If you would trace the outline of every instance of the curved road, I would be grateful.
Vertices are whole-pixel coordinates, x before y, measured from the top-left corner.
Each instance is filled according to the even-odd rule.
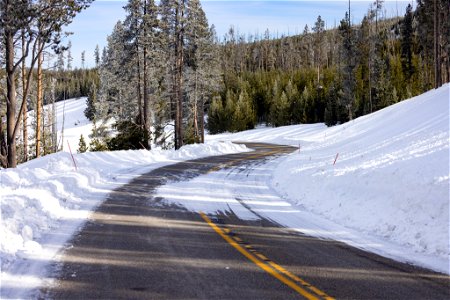
[[[62,253],[61,262],[54,266],[56,279],[53,286],[41,289],[41,298],[54,299],[333,299],[450,299],[450,280],[448,276],[403,264],[359,250],[338,242],[318,239],[290,232],[267,220],[257,221],[243,221],[232,215],[221,215],[211,216],[190,212],[178,206],[170,205],[152,195],[155,189],[169,180],[185,180],[223,168],[257,162],[295,151],[297,148],[264,144],[246,144],[256,151],[244,153],[198,159],[164,167],[143,175],[111,193],[107,199],[96,211],[84,227],[70,242],[71,246]]]

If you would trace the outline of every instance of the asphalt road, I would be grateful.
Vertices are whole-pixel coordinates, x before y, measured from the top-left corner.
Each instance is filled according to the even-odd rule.
[[[96,211],[84,227],[73,239],[62,255],[60,263],[54,265],[55,280],[54,285],[41,289],[41,298],[52,299],[332,299],[450,299],[450,277],[390,260],[334,241],[322,240],[291,232],[267,220],[257,221],[243,221],[232,215],[207,216],[172,205],[152,196],[155,189],[169,180],[186,180],[218,169],[244,164],[250,164],[295,151],[295,148],[263,144],[247,144],[256,151],[245,153],[213,157],[180,163],[158,169],[137,178],[130,183],[112,192],[107,199]]]

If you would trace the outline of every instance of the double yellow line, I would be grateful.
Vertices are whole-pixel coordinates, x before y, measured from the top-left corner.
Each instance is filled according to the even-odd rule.
[[[201,216],[206,223],[227,242],[252,262],[262,269],[288,286],[304,297],[309,300],[316,300],[323,299],[330,300],[334,299],[322,291],[303,280],[285,269],[279,265],[269,260],[263,255],[259,253],[253,254],[239,244],[239,238],[235,239],[232,238],[228,235],[219,227],[215,224],[202,212],[199,212]]]

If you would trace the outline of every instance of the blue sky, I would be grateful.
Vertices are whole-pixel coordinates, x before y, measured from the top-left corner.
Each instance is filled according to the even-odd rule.
[[[343,18],[348,8],[348,1],[337,0],[319,1],[291,0],[249,0],[243,1],[203,0],[202,5],[210,25],[214,24],[220,38],[227,32],[231,25],[242,34],[263,34],[268,28],[273,36],[301,33],[306,24],[311,28],[319,15],[324,19],[328,28],[333,27]],[[94,49],[98,43],[101,50],[106,44],[106,37],[111,33],[114,26],[118,20],[123,20],[125,16],[123,7],[128,1],[112,0],[96,0],[88,9],[80,13],[66,30],[74,33],[65,41],[72,40],[72,54],[75,66],[81,66],[81,52],[86,50],[86,66],[93,66]],[[416,2],[414,0],[404,1],[392,1],[385,1],[385,14],[389,17],[397,15],[404,15],[407,4]],[[352,13],[352,19],[353,23],[359,23],[373,1],[351,1]]]

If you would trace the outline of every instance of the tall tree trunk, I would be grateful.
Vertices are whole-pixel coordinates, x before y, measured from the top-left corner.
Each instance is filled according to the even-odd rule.
[[[144,50],[143,71],[143,98],[144,106],[143,111],[144,123],[144,129],[150,133],[150,129],[149,114],[148,116],[149,110],[149,103],[148,84],[147,63],[147,46],[144,46]],[[151,149],[151,143],[150,139],[149,139],[146,146],[150,149]]]
[[[143,96],[144,106],[143,110],[144,123],[144,127],[147,132],[150,133],[150,126],[148,112],[149,114],[149,98],[148,89],[147,58],[148,45],[144,41],[143,52]],[[147,0],[146,0],[144,6],[144,18],[146,18],[147,12]],[[146,147],[151,150],[151,139],[148,139]],[[147,37],[147,31],[146,24],[144,24],[144,36]]]
[[[436,3],[440,0],[435,0],[433,1],[434,7],[434,39],[434,66],[435,82],[434,87],[437,88],[441,86],[441,82],[440,79],[441,75],[440,68],[439,44],[439,18],[438,3]]]
[[[10,168],[15,168],[17,165],[16,148],[16,144],[14,132],[16,115],[16,104],[17,106],[16,91],[15,73],[14,62],[14,38],[11,32],[5,31],[5,53],[6,65],[7,87],[7,166]]]
[[[201,143],[204,143],[205,141],[205,137],[204,120],[204,102],[202,98],[200,104],[200,129],[201,139]]]
[[[198,116],[198,109],[197,100],[198,102],[197,95],[198,81],[198,77],[197,70],[195,70],[195,78],[194,97],[194,139],[195,143],[197,143],[199,135]]]
[[[43,58],[43,54],[41,51],[38,55],[37,78],[37,91],[36,114],[36,145],[35,149],[36,153],[36,158],[40,157],[41,155],[40,151],[42,139],[42,117],[43,95],[43,77],[42,70]],[[39,44],[43,42],[39,41]]]
[[[138,80],[137,81],[137,88],[138,104],[139,124],[141,125],[145,125],[145,121],[142,103],[141,84],[141,69],[139,51],[139,38],[136,38],[135,44],[136,46],[137,69]],[[136,20],[136,27],[138,27],[138,20]],[[144,93],[145,95],[145,91],[144,89]]]
[[[23,109],[25,110],[22,110],[23,130],[23,160],[24,162],[28,161],[28,129],[27,124],[28,120],[27,115],[27,109]],[[22,101],[27,102],[26,79],[25,60],[23,60],[22,63]],[[25,56],[25,45],[26,47],[25,40],[25,33],[26,32],[22,31],[22,56]]]
[[[55,85],[55,79],[51,79],[53,80],[52,91],[52,137],[52,149],[53,153],[56,153],[58,151],[57,146],[57,113],[55,92],[55,88],[54,83]]]
[[[5,138],[3,127],[3,118],[5,117],[0,115],[0,166],[5,168],[8,166],[7,155],[7,144]]]
[[[180,149],[183,145],[183,127],[182,123],[183,119],[183,93],[182,89],[183,83],[183,57],[184,53],[183,49],[184,27],[183,29],[182,19],[184,16],[184,0],[177,0],[176,11],[175,34],[176,39],[175,48],[175,89],[176,108],[175,129],[175,149]]]

